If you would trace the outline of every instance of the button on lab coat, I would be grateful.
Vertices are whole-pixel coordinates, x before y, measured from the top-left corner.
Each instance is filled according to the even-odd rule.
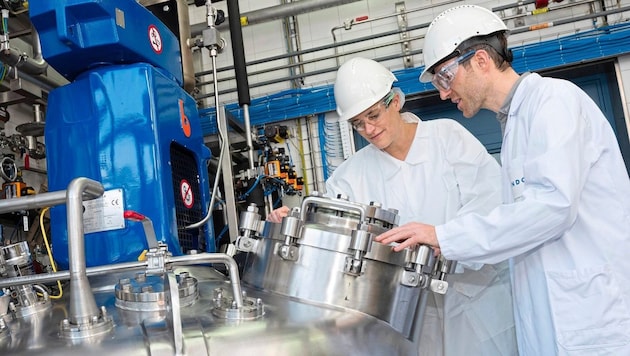
[[[518,86],[510,106],[501,153],[504,203],[486,217],[472,215],[459,218],[436,228],[442,253],[448,258],[484,263],[494,263],[510,258],[519,353],[523,356],[560,355],[630,355],[630,182],[615,136],[608,122],[596,105],[586,94],[570,82],[529,74]]]
[[[454,120],[444,119],[421,121],[414,114],[402,113],[404,121],[418,121],[415,138],[405,161],[396,159],[372,145],[364,147],[340,165],[326,183],[326,196],[345,194],[351,201],[367,204],[377,201],[384,208],[393,208],[399,211],[400,225],[412,221],[417,221],[440,224],[460,215],[475,211],[485,213],[500,204],[500,168],[497,162],[474,136]],[[467,270],[463,273],[448,276],[449,288],[445,298],[431,294],[437,299],[428,304],[421,340],[421,355],[434,356],[443,354],[449,356],[472,355],[514,355],[516,351],[513,316],[507,263],[483,266],[479,271]],[[437,318],[442,319],[442,309],[436,311],[435,304],[444,306],[444,333]]]

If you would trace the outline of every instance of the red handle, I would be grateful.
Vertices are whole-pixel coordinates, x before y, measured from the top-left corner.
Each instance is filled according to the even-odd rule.
[[[129,220],[140,221],[144,220],[145,218],[145,216],[137,212],[128,210],[129,211],[124,211],[124,218]]]

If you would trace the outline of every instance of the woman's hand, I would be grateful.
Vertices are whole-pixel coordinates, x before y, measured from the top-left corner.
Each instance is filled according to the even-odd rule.
[[[290,210],[287,206],[283,206],[274,210],[267,216],[266,221],[269,221],[274,223],[278,223],[282,222],[282,218],[288,215]]]

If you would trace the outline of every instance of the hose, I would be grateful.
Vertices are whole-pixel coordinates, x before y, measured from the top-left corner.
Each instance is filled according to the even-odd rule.
[[[44,225],[43,218],[45,214],[49,209],[49,207],[45,207],[41,210],[39,218],[40,228],[46,248],[47,254],[48,255],[53,272],[57,272],[56,265],[52,256],[51,249],[48,240]],[[50,295],[49,297],[52,299],[60,299],[63,295],[63,291],[61,283],[58,279],[57,283],[59,290],[59,295]]]

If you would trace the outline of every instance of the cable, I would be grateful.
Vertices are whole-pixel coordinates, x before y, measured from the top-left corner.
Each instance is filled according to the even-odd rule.
[[[12,228],[14,228],[10,236],[9,237],[9,244],[13,244],[13,240],[19,230],[19,223]]]
[[[55,263],[51,251],[48,240],[43,221],[44,214],[49,210],[49,207],[46,207],[41,210],[39,218],[40,228],[46,248],[53,272],[57,272],[56,264]],[[63,291],[61,283],[58,279],[57,283],[59,290],[59,295],[52,295],[48,296],[52,299],[60,299],[63,295]]]
[[[287,150],[287,154],[289,158],[289,163],[292,168],[293,166],[293,162],[291,154],[290,146],[288,140],[286,140],[285,143]]]
[[[259,183],[260,181],[264,176],[265,175],[259,175],[256,179],[254,183],[252,185],[245,193],[238,197],[238,200],[241,201],[246,199],[246,198],[253,190]]]
[[[325,128],[325,114],[318,114],[318,126],[319,138],[320,150],[322,158],[322,168],[324,175],[324,181],[328,180],[329,174],[327,165],[326,148],[326,140],[324,126]]]
[[[228,224],[224,225],[221,231],[217,236],[215,239],[215,249],[218,250],[219,250],[219,244],[223,236],[228,230]]]
[[[2,19],[2,34],[4,35],[8,33],[8,16],[6,17],[3,16]],[[8,8],[7,9],[8,11]]]
[[[0,69],[0,82],[4,81],[5,78],[7,73],[8,73],[8,66],[6,64],[2,64],[1,68]]]
[[[277,209],[280,205],[280,204],[282,201],[283,200],[279,197],[273,204],[273,209]]]
[[[343,147],[343,141],[341,135],[341,130],[337,119],[328,119],[325,117],[319,120],[320,130],[320,134],[325,138],[324,143],[324,148],[325,154],[322,158],[326,160],[326,169],[327,177],[329,177],[340,164],[344,162]]]

